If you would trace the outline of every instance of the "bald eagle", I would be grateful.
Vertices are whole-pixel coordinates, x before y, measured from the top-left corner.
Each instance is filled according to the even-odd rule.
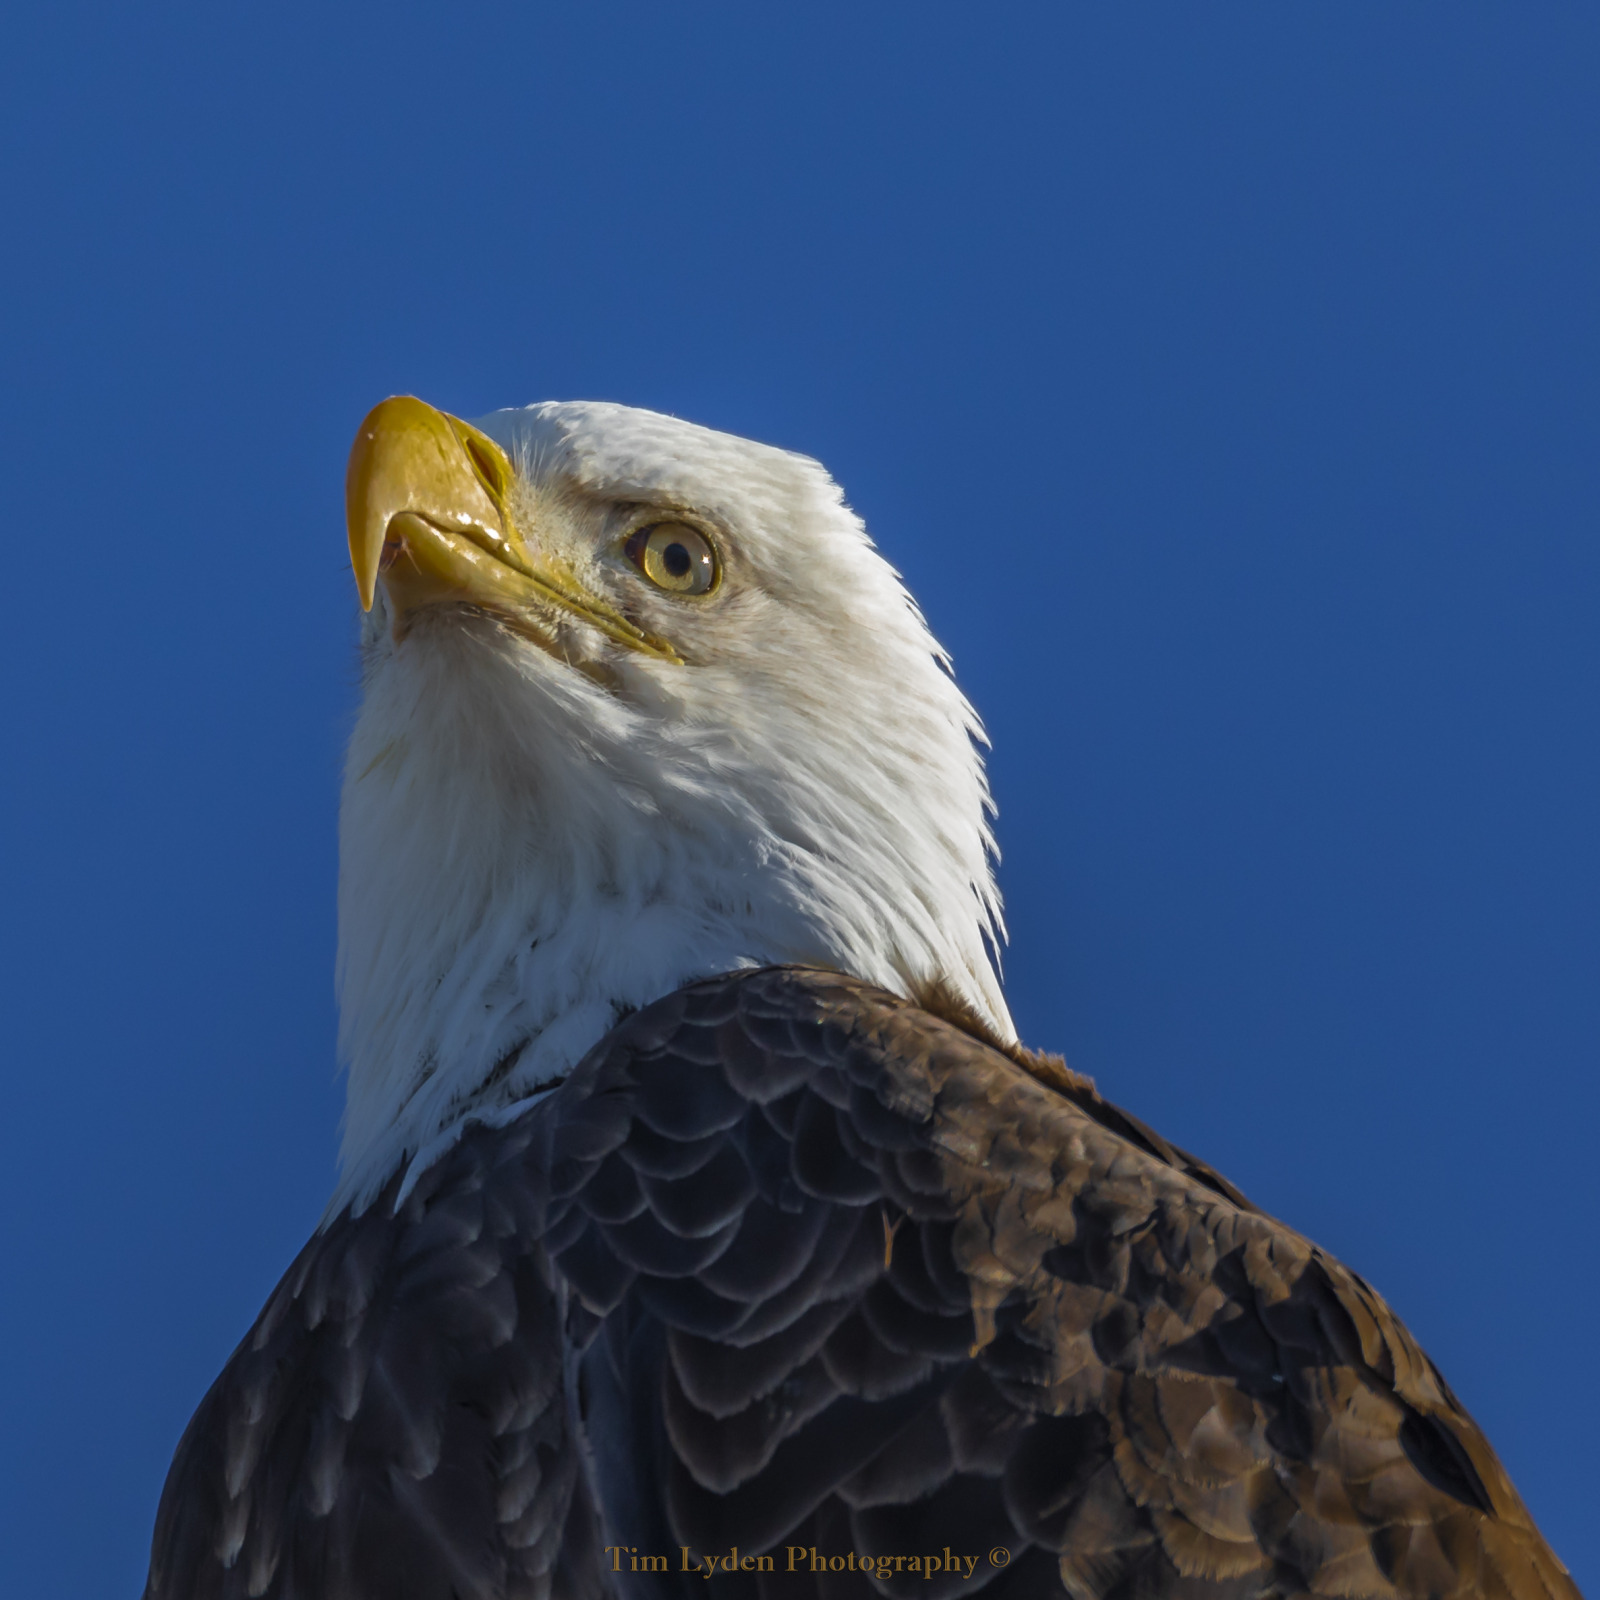
[[[1244,1600],[1268,1596],[1576,1596],[1479,1429],[1401,1323],[1366,1283],[1052,1058],[1019,1045],[990,956],[1002,933],[979,724],[917,608],[817,462],[656,414],[605,403],[544,404],[467,423],[411,398],[390,398],[361,424],[346,482],[350,551],[363,607],[364,696],[349,748],[341,810],[338,979],[348,1098],[339,1180],[324,1219],[197,1410],[178,1447],[154,1528],[148,1600],[604,1600],[750,1596]]]

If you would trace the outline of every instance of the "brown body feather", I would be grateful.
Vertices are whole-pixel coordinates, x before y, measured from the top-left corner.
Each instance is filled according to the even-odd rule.
[[[507,1600],[697,1593],[709,1580],[678,1556],[779,1551],[774,1572],[718,1572],[718,1593],[842,1600],[888,1595],[1226,1600],[1294,1594],[1564,1600],[1577,1596],[1482,1435],[1399,1321],[1362,1281],[1049,1058],[995,1048],[963,1023],[830,973],[780,968],[699,982],[635,1014],[604,1039],[555,1094],[504,1129],[472,1128],[394,1211],[397,1182],[361,1218],[340,1217],[308,1244],[197,1412],[179,1447],[158,1515],[147,1600],[256,1596],[301,1600]],[[787,1545],[828,1554],[976,1554],[973,1573],[785,1570]],[[635,1572],[605,1546],[672,1556],[668,1572]]]

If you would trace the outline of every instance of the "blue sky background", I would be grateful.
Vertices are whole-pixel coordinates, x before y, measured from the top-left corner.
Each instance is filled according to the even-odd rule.
[[[1596,1249],[1600,916],[1597,840],[1600,19],[1591,7],[1465,4],[566,6],[71,5],[10,12],[0,62],[0,478],[6,534],[1,716],[0,1593],[44,1599],[136,1593],[167,1460],[193,1407],[318,1217],[332,1179],[338,1112],[331,991],[337,766],[354,699],[354,595],[343,555],[341,473],[356,422],[378,397],[410,390],[463,415],[546,397],[613,397],[810,452],[829,464],[923,604],[990,728],[1011,933],[1007,986],[1022,1029],[1364,1273],[1406,1318],[1483,1424],[1579,1584],[1600,1593]]]

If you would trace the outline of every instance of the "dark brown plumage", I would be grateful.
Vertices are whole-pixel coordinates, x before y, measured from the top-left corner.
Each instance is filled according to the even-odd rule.
[[[1361,1280],[1045,1057],[1003,1053],[951,1020],[832,973],[779,967],[696,983],[630,1017],[599,1044],[556,1093],[505,1128],[473,1128],[393,1211],[399,1180],[361,1217],[341,1216],[309,1243],[196,1413],[178,1449],[156,1526],[148,1599],[459,1600],[706,1592],[851,1600],[871,1594],[1237,1599],[1266,1595],[1576,1597],[1484,1438],[1402,1325]],[[973,1573],[784,1570],[791,1544],[828,1554],[976,1554]],[[679,1549],[721,1555],[778,1550],[773,1573],[680,1571]],[[672,1557],[665,1572],[614,1571],[613,1544]]]

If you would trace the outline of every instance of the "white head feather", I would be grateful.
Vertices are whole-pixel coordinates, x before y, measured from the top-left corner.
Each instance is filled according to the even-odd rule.
[[[424,611],[397,645],[381,591],[364,631],[364,697],[348,752],[340,821],[339,952],[340,1045],[349,1076],[341,1178],[329,1211],[366,1204],[405,1161],[419,1172],[470,1119],[499,1119],[562,1074],[624,1014],[695,978],[752,965],[788,962],[831,966],[910,997],[939,985],[1008,1041],[1015,1037],[990,955],[1002,935],[979,723],[913,601],[817,462],[651,412],[603,403],[550,403],[478,420],[517,465],[514,518],[525,540],[567,562],[581,583],[680,649],[682,666],[618,646],[575,618],[562,624],[557,654],[462,606]],[[619,549],[644,505],[687,516],[709,532],[722,554],[724,581],[704,598],[656,592]]]

